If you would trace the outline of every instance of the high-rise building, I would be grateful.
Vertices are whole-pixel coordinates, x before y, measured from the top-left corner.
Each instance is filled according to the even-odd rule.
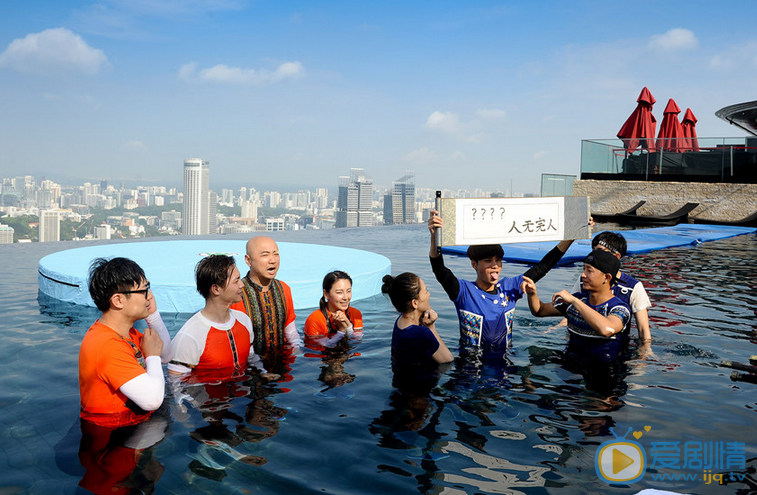
[[[41,210],[39,217],[39,242],[55,242],[60,241],[60,212],[57,210]]]
[[[208,225],[209,233],[217,234],[218,226],[217,216],[218,208],[218,195],[212,190],[208,192]]]
[[[14,237],[14,231],[13,227],[6,225],[0,224],[0,244],[12,244]]]
[[[360,168],[352,168],[349,177],[343,176],[340,179],[337,203],[336,220],[336,228],[350,227],[373,226],[372,204],[373,200],[373,181],[364,173],[364,169]]]
[[[184,169],[183,214],[182,219],[184,235],[205,235],[210,233],[209,168],[209,161],[195,158],[184,160]]]
[[[416,222],[415,195],[414,173],[408,172],[405,176],[392,183],[392,191],[384,197],[384,220],[385,224],[404,224]]]

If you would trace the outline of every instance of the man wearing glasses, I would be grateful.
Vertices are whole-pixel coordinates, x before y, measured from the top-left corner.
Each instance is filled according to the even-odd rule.
[[[89,276],[89,289],[91,297],[102,314],[86,333],[82,342],[79,355],[79,379],[81,402],[80,418],[96,425],[111,428],[136,424],[145,420],[162,404],[164,396],[164,377],[161,364],[170,361],[173,353],[169,334],[156,308],[155,301],[144,273],[137,263],[127,258],[98,259],[91,264]],[[145,318],[149,327],[142,333],[134,328],[135,322]]]

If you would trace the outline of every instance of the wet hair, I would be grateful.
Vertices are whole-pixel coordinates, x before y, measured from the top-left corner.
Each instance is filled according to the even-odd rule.
[[[488,244],[484,245],[470,245],[467,251],[467,255],[470,260],[478,262],[480,260],[493,257],[502,259],[504,256],[504,250],[500,244]]]
[[[387,294],[396,310],[401,313],[405,313],[408,310],[412,300],[418,298],[420,291],[420,277],[413,273],[406,272],[394,277],[387,275],[383,277],[382,293]]]
[[[233,257],[221,254],[213,254],[204,258],[197,263],[195,270],[196,287],[198,292],[206,299],[210,296],[210,292],[213,285],[221,287],[225,287],[228,281],[231,270],[235,265],[235,261]]]
[[[599,244],[604,247],[614,254],[617,254],[622,257],[627,253],[627,243],[625,239],[621,234],[609,231],[604,231],[596,235],[592,240],[592,249],[596,249]]]
[[[336,270],[326,274],[323,280],[322,287],[324,291],[329,292],[335,283],[340,280],[348,280],[351,286],[352,284],[352,279],[345,271]],[[338,331],[332,327],[331,321],[328,315],[328,309],[327,311],[328,303],[323,295],[319,302],[319,308],[327,323],[328,331],[331,333]],[[347,310],[346,315],[351,324],[352,322],[348,311]]]
[[[130,259],[122,257],[116,257],[111,259],[99,258],[93,260],[89,270],[89,293],[98,309],[103,312],[110,310],[110,300],[113,295],[122,291],[132,290],[146,280],[144,272],[138,264]]]

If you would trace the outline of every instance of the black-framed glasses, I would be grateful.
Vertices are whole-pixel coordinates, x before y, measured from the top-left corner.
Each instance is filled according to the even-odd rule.
[[[119,291],[119,293],[124,294],[135,294],[142,293],[146,299],[148,297],[150,289],[150,284],[148,281],[146,288],[142,289],[133,290],[125,291]]]

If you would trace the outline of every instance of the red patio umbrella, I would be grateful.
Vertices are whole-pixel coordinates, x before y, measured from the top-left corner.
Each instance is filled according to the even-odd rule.
[[[683,135],[686,139],[684,142],[685,150],[699,151],[698,140],[695,125],[696,127],[697,119],[689,107],[687,109],[682,120]]]
[[[629,152],[633,152],[639,145],[647,149],[654,149],[654,140],[656,129],[656,120],[652,113],[652,107],[656,101],[647,87],[644,87],[641,92],[637,100],[638,104],[636,108],[623,125],[617,135],[619,139],[623,140],[625,149]]]
[[[678,115],[681,111],[675,101],[671,97],[664,111],[664,116],[660,128],[656,145],[657,148],[667,151],[677,152],[682,151],[684,146],[683,139],[683,127],[678,119]]]

